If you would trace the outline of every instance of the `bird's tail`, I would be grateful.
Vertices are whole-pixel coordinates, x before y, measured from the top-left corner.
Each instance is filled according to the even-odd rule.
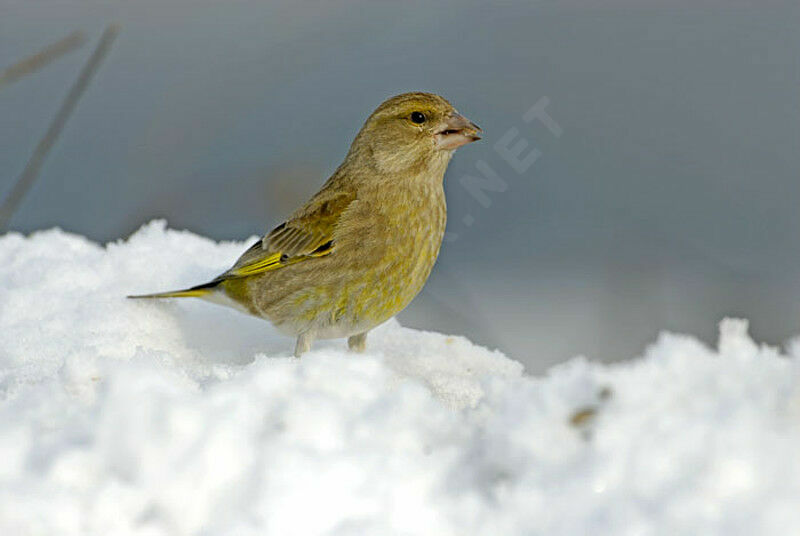
[[[150,294],[136,295],[130,295],[126,298],[135,299],[169,298],[196,297],[202,298],[211,294],[221,281],[216,280],[205,284],[195,286],[187,289]]]

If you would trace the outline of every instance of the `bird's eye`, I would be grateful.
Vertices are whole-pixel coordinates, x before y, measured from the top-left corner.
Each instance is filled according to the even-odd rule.
[[[410,118],[413,123],[420,124],[424,123],[426,119],[426,116],[421,112],[416,111],[411,114]]]

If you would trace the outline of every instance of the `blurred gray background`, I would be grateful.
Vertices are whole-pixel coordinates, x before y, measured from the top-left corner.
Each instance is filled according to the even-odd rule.
[[[90,42],[45,69],[0,90],[0,199],[7,195],[107,23],[120,22],[123,30],[10,225],[24,233],[56,225],[103,242],[126,236],[154,217],[217,239],[242,239],[276,225],[335,169],[363,120],[384,97],[407,90],[438,91],[484,128],[485,140],[459,150],[446,176],[451,235],[425,291],[399,318],[406,325],[459,334],[508,353],[536,372],[579,353],[604,361],[634,357],[661,329],[690,333],[714,342],[717,322],[725,315],[747,316],[758,339],[779,345],[800,328],[800,2],[760,0],[580,0],[488,3],[476,1],[421,2],[144,0],[43,1],[0,0],[0,70],[77,29],[86,30]],[[516,173],[493,146],[512,127],[542,154],[524,173]],[[486,192],[491,206],[485,207],[459,183],[483,159],[508,185],[506,192]],[[564,134],[556,138],[540,122],[524,123],[522,114],[543,97]]]

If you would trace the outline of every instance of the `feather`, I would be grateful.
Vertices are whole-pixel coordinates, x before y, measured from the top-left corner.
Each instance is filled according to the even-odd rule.
[[[332,193],[324,188],[289,219],[274,229],[244,253],[230,270],[218,277],[215,281],[221,281],[235,278],[248,277],[314,258],[330,254],[334,249],[334,234],[342,214],[355,199],[355,195],[348,192]]]
[[[212,288],[205,288],[203,289],[188,289],[176,291],[171,291],[159,293],[139,295],[130,295],[126,298],[135,299],[144,299],[165,298],[188,297],[204,297],[212,292]]]

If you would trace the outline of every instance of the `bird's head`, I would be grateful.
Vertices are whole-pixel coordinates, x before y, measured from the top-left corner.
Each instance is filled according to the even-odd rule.
[[[456,111],[454,107],[443,97],[429,93],[414,92],[402,94],[388,99],[381,104],[368,118],[351,146],[350,156],[372,160],[371,165],[388,172],[403,172],[441,163],[445,166],[456,148],[480,139],[481,129]]]

